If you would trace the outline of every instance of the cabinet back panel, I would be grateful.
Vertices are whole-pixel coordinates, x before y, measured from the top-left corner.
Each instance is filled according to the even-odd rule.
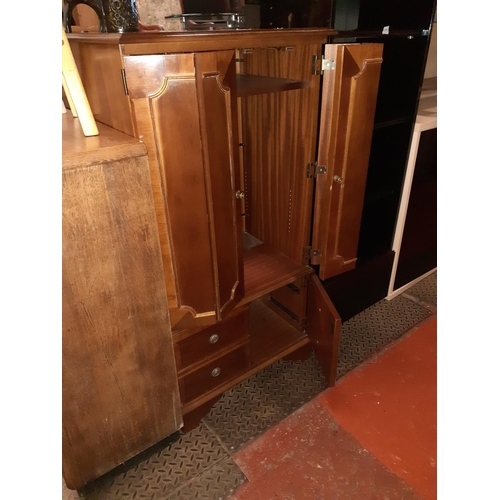
[[[273,47],[253,50],[251,54],[243,54],[245,61],[242,65],[242,73],[307,81],[306,89],[259,95],[242,98],[242,141],[245,145],[244,150],[245,189],[247,197],[246,230],[261,240],[272,250],[282,252],[298,262],[302,262],[302,248],[309,244],[312,203],[313,180],[306,177],[306,165],[315,160],[320,76],[311,74],[312,55],[321,55],[321,44],[310,44],[291,47]]]

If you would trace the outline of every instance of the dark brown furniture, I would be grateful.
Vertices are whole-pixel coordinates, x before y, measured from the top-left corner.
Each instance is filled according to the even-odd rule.
[[[175,356],[163,349],[163,364],[176,370],[184,424],[193,427],[223,392],[278,359],[297,353],[311,343],[330,384],[334,385],[341,321],[312,266],[323,279],[354,269],[382,54],[382,44],[327,45],[331,29],[305,29],[270,31],[145,33],[117,35],[68,35],[96,120],[142,141],[147,149],[169,314],[163,327],[172,332]],[[161,385],[157,373],[145,362],[134,376]],[[136,434],[149,425],[130,410],[129,419],[137,424]],[[94,470],[85,471],[87,481],[97,476]],[[147,295],[148,279],[141,282]],[[75,481],[69,487],[79,487],[83,483]],[[75,425],[66,418],[65,425]]]

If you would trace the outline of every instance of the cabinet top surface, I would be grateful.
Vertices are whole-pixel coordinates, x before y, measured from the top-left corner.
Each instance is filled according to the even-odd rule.
[[[156,32],[114,33],[105,34],[97,33],[68,34],[68,39],[80,42],[121,45],[124,54],[134,54],[149,53],[161,51],[166,52],[200,50],[217,50],[301,44],[308,43],[325,43],[328,36],[334,35],[338,32],[332,29],[296,28],[298,29],[253,29],[206,31],[160,31]]]
[[[97,124],[100,135],[89,137],[84,136],[78,118],[74,118],[69,110],[62,114],[62,164],[63,170],[94,164],[107,162],[117,160],[126,156],[135,157],[147,154],[145,145],[136,139],[104,125],[100,123]]]

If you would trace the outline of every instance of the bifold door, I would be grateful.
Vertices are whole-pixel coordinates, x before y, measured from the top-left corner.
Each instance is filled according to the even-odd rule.
[[[150,161],[157,162],[164,206],[159,209],[166,214],[165,237],[170,254],[167,260],[175,287],[174,299],[178,308],[204,320],[205,324],[222,320],[243,296],[243,267],[241,241],[242,226],[240,200],[236,198],[239,176],[237,134],[233,134],[233,126],[236,122],[235,67],[234,50],[198,53],[125,56],[124,61],[128,88],[138,134],[150,148]]]

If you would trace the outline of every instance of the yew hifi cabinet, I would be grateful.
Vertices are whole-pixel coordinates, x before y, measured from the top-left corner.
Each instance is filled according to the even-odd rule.
[[[341,320],[320,281],[355,268],[357,247],[383,48],[382,44],[328,44],[335,31],[327,29],[292,29],[201,32],[162,32],[67,35],[96,121],[146,148],[151,195],[139,196],[134,169],[116,170],[115,177],[130,182],[118,192],[115,184],[86,184],[80,208],[69,209],[72,216],[64,220],[66,237],[72,238],[75,213],[88,210],[94,187],[97,195],[113,199],[112,205],[134,213],[133,200],[139,200],[154,213],[160,261],[143,258],[141,245],[151,244],[151,216],[137,215],[135,231],[122,216],[111,219],[103,232],[123,236],[123,240],[102,239],[92,231],[92,219],[80,215],[80,223],[90,225],[78,238],[89,239],[84,249],[74,245],[64,258],[69,278],[64,284],[65,302],[63,332],[65,370],[63,384],[64,476],[69,488],[78,488],[182,427],[193,427],[225,391],[282,357],[301,357],[312,346],[330,386],[335,383]],[[82,262],[90,256],[98,262],[102,251],[102,259],[116,258],[122,286],[129,286],[129,278],[139,282],[126,297],[104,294],[90,306],[79,295],[96,293],[87,277],[77,294],[73,288],[87,268]],[[120,412],[105,412],[107,392],[92,386],[100,381],[87,375],[101,370],[113,386],[108,392],[120,397]],[[114,246],[125,244],[135,247],[127,255],[133,263],[133,277]],[[145,314],[132,335],[127,335],[136,310]],[[115,303],[113,323],[98,320]],[[86,440],[93,445],[83,448],[81,436],[97,434],[102,438]],[[86,319],[72,323],[72,330],[64,327],[77,317]],[[120,425],[133,429],[132,437]],[[92,329],[92,336],[78,330]],[[89,170],[79,172],[85,180]]]

